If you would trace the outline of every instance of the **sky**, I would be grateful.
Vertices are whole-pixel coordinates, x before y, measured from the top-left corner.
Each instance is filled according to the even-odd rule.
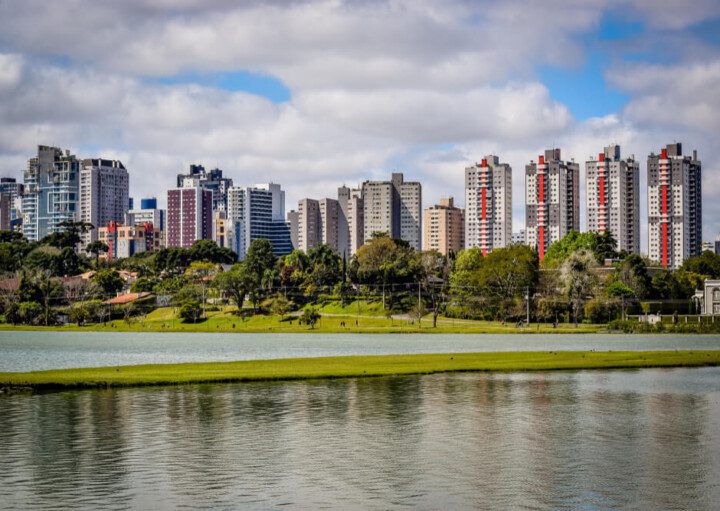
[[[422,181],[425,208],[447,195],[464,204],[464,168],[491,153],[513,166],[513,230],[524,227],[524,165],[549,147],[561,147],[563,158],[583,162],[612,142],[622,145],[623,156],[634,154],[641,163],[641,218],[646,219],[645,178],[647,154],[675,141],[682,142],[686,154],[696,148],[703,163],[704,240],[715,240],[720,227],[720,175],[720,0],[584,0],[572,1],[356,0],[352,1],[114,0],[0,0],[0,175],[19,177],[38,144],[68,148],[80,157],[118,158],[129,168],[132,197],[157,196],[162,203],[177,174],[193,162],[220,168],[239,186],[274,181],[285,188],[288,211],[303,197],[336,197],[336,188],[404,171],[406,179]]]

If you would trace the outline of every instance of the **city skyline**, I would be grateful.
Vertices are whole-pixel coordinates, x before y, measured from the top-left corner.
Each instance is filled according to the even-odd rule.
[[[676,140],[697,151],[703,161],[704,239],[711,240],[720,232],[720,204],[708,199],[720,193],[720,100],[716,91],[720,85],[720,5],[716,2],[680,2],[615,1],[574,4],[507,2],[300,2],[285,7],[275,3],[193,2],[163,8],[141,2],[109,4],[78,0],[72,7],[30,1],[0,5],[0,175],[20,178],[28,156],[38,143],[67,148],[77,155],[121,160],[131,174],[131,196],[164,196],[169,183],[192,163],[221,168],[241,186],[270,181],[283,183],[291,206],[301,198],[328,195],[343,183],[351,187],[398,172],[425,184],[424,208],[450,195],[462,206],[464,169],[488,154],[497,154],[516,171],[513,176],[513,232],[523,227],[524,165],[550,146],[581,164],[608,144],[617,144],[640,162],[641,212],[647,212],[645,156]],[[93,26],[92,44],[76,36],[76,26]],[[551,38],[542,36],[541,26],[565,28]],[[642,250],[647,250],[647,228],[641,223]],[[585,175],[581,172],[580,195],[585,200]],[[581,211],[581,228],[588,226],[585,212]],[[44,38],[34,35],[41,26]]]

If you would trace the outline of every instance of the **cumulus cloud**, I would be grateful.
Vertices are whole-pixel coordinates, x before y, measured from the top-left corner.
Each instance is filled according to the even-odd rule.
[[[611,0],[548,0],[543,2],[451,0],[316,0],[239,2],[228,0],[74,0],[67,2],[0,2],[0,78],[0,174],[18,174],[38,143],[70,148],[82,156],[98,155],[121,158],[131,172],[132,194],[163,194],[188,162],[222,167],[239,185],[274,180],[287,188],[288,210],[303,196],[333,196],[337,185],[386,176],[394,169],[425,183],[424,205],[451,194],[462,204],[464,167],[491,152],[514,167],[515,229],[524,224],[524,164],[550,146],[562,147],[564,156],[582,161],[614,141],[643,162],[648,152],[674,140],[683,140],[687,149],[697,147],[705,163],[705,195],[720,193],[717,134],[720,129],[720,65],[716,46],[693,37],[687,27],[720,13],[717,2],[700,0],[690,8],[682,0]],[[663,64],[613,63],[605,80],[630,98],[622,110],[599,118],[578,121],[536,77],[542,65],[578,68],[586,57],[585,36],[607,20],[608,12],[625,21],[640,20],[651,29],[631,43],[641,56],[660,41],[677,62]],[[179,73],[259,72],[280,79],[290,90],[290,101],[278,104],[256,95],[190,83],[161,84],[157,77],[173,77]],[[720,230],[720,207],[706,200],[706,234]]]

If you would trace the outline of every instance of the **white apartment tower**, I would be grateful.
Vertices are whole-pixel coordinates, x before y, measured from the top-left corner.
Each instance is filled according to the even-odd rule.
[[[498,156],[488,155],[482,159],[480,164],[476,164],[465,169],[465,248],[479,247],[483,254],[508,245],[512,242],[512,169],[508,163],[500,163]]]
[[[563,237],[572,230],[579,230],[579,165],[574,162],[561,161],[561,150],[556,148],[545,151],[545,155],[540,155],[537,163],[532,161],[525,168],[526,230],[527,244],[537,248],[541,261],[549,246]]]
[[[648,247],[650,259],[658,261],[666,268],[678,268],[686,258],[700,254],[702,242],[702,208],[701,163],[697,157],[697,151],[693,151],[693,156],[683,156],[681,143],[673,143],[663,148],[660,155],[650,154],[647,161],[648,193]]]
[[[406,241],[417,250],[421,249],[422,229],[422,190],[420,182],[405,182],[402,173],[393,173],[390,181],[366,181],[362,184],[363,216],[364,221],[363,238],[368,241],[375,232],[384,232],[394,238],[399,238]]]
[[[618,242],[618,249],[633,253],[640,253],[639,193],[639,163],[632,157],[625,160],[621,159],[620,145],[611,145],[604,148],[604,152],[599,154],[598,159],[586,161],[586,194],[588,230],[602,234],[609,231]]]
[[[80,168],[80,178],[79,189],[80,201],[79,206],[80,220],[91,224],[95,227],[83,235],[83,245],[98,240],[98,228],[107,226],[110,221],[122,223],[128,210],[129,200],[129,174],[121,161],[94,158],[82,160]]]

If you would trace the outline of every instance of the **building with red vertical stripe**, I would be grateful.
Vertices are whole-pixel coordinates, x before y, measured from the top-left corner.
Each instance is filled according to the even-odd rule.
[[[526,230],[527,244],[537,248],[541,261],[549,246],[563,237],[572,230],[579,231],[579,165],[573,161],[569,162],[561,160],[561,150],[557,148],[546,150],[544,155],[540,155],[537,162],[531,161],[525,168],[526,194]]]
[[[508,163],[500,163],[498,156],[487,155],[478,164],[465,168],[465,248],[479,247],[484,254],[489,252],[496,248],[501,248],[510,244],[512,235],[512,168]]]
[[[701,254],[702,247],[702,206],[701,163],[697,157],[697,151],[693,151],[693,156],[683,156],[681,143],[674,143],[666,146],[659,155],[653,153],[648,156],[647,168],[648,176],[648,252],[650,259],[660,262],[666,268],[678,268],[686,258]]]
[[[602,234],[609,231],[617,241],[619,250],[624,250],[631,253],[640,253],[639,186],[639,162],[632,157],[622,160],[620,145],[610,145],[595,159],[591,158],[585,163],[586,175],[586,197],[588,230]]]

